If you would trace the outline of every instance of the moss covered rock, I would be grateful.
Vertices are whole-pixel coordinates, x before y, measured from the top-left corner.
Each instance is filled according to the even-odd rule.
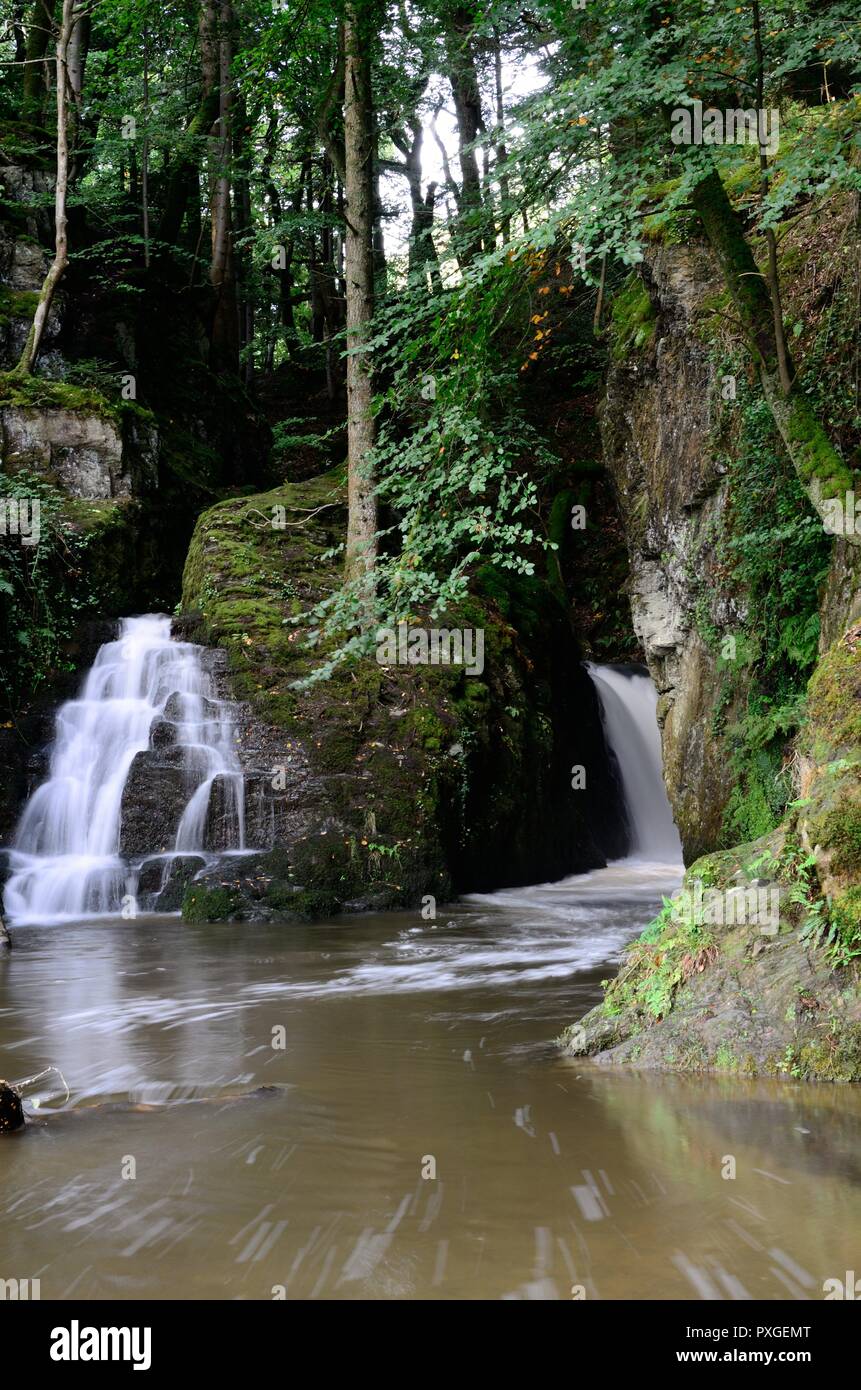
[[[851,961],[837,966],[825,932],[810,930],[819,899],[804,856],[782,830],[761,841],[700,860],[689,868],[682,891],[630,948],[616,978],[607,983],[604,1001],[562,1035],[561,1044],[570,1055],[593,1056],[597,1062],[671,1071],[718,1072],[829,1081],[861,1081],[861,1001],[857,970]]]
[[[278,863],[255,861],[250,877],[236,864],[236,882],[251,915],[320,915],[321,908],[353,910],[417,904],[427,893],[441,899],[453,891],[544,880],[601,864],[624,848],[594,691],[583,670],[562,603],[545,584],[484,571],[463,607],[436,626],[482,628],[485,635],[484,672],[470,676],[461,665],[405,666],[366,659],[304,689],[296,687],[322,659],[307,646],[311,608],[339,581],[339,562],[329,557],[344,535],[345,513],[340,474],[333,472],[299,483],[285,483],[267,493],[224,500],[202,514],[189,549],[178,630],[193,640],[214,643],[227,653],[226,695],[247,708],[237,745],[247,773],[272,786],[272,844]],[[571,790],[571,767],[586,765],[588,792]],[[261,887],[248,883],[259,871]]]
[[[800,742],[801,764],[801,791],[797,812],[798,829],[803,844],[814,857],[823,893],[831,900],[836,924],[846,941],[856,938],[861,953],[861,762],[861,625],[855,624],[824,654],[810,683],[807,720]]]

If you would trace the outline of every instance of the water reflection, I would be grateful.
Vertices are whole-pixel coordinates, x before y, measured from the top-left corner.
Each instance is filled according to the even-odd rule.
[[[301,928],[234,926],[187,928],[174,919],[21,929],[0,973],[0,1071],[18,1077],[58,1062],[73,1089],[73,1105],[1,1147],[0,1275],[41,1277],[43,1297],[183,1297],[296,1298],[570,1298],[573,1286],[599,1298],[818,1298],[824,1279],[855,1267],[861,1211],[858,1164],[861,1106],[855,1089],[624,1073],[558,1056],[552,1038],[594,1000],[616,954],[649,917],[660,894],[658,869],[636,878],[621,872],[462,903],[428,924],[412,913]],[[127,1158],[135,1159],[136,1177],[122,1177]],[[737,1176],[722,1177],[731,1155]]]

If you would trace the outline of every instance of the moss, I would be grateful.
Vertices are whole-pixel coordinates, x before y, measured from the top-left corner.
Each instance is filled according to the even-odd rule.
[[[417,707],[404,718],[402,726],[406,734],[412,735],[421,746],[432,751],[439,751],[451,737],[451,732],[443,722],[438,712],[428,707]]]
[[[151,411],[134,401],[112,400],[93,388],[36,376],[17,376],[12,372],[2,372],[0,376],[0,405],[27,410],[47,410],[54,409],[97,416],[109,420],[121,429],[126,420],[153,425],[156,419]]]
[[[646,347],[653,340],[656,324],[656,311],[645,284],[637,273],[633,271],[612,301],[610,332],[613,358],[617,361],[623,360],[630,354]]]
[[[810,681],[808,689],[808,725],[804,738],[804,745],[817,762],[825,763],[840,757],[857,756],[861,745],[861,642],[844,640],[833,645],[821,659]]]
[[[704,968],[718,955],[712,930],[704,925],[682,920],[677,916],[672,903],[667,903],[661,913],[645,930],[629,952],[618,976],[607,985],[604,1007],[608,1014],[631,1011],[642,1014],[653,1021],[662,1019],[672,1008],[677,989],[694,969]],[[694,879],[687,877],[686,883],[689,887]]]
[[[241,898],[230,888],[217,888],[209,889],[191,884],[186,890],[182,904],[182,920],[189,924],[213,923],[222,921],[235,920],[241,915]]]
[[[782,425],[793,460],[803,481],[816,483],[824,499],[837,498],[842,502],[846,493],[854,487],[853,471],[845,465],[835,450],[825,430],[803,396],[795,395],[779,405],[783,420]]]
[[[29,291],[15,290],[4,284],[0,284],[0,327],[6,327],[17,320],[28,320],[32,319],[39,301],[39,295],[37,291]]]
[[[809,834],[817,844],[831,852],[831,871],[838,874],[848,874],[861,870],[861,803],[850,794],[845,794],[840,797],[837,805],[820,818],[811,821]]]
[[[854,1024],[837,1031],[832,1030],[824,1035],[787,1046],[783,1054],[773,1057],[772,1062],[775,1073],[791,1076],[795,1079],[836,1083],[856,1082],[861,1080],[861,1025]]]
[[[731,1046],[727,1043],[722,1043],[718,1048],[715,1056],[713,1065],[716,1070],[727,1072],[737,1072],[739,1069],[739,1063]]]
[[[340,912],[341,904],[337,896],[333,893],[317,889],[299,891],[290,899],[289,910],[291,914],[306,920],[318,920],[330,917]]]

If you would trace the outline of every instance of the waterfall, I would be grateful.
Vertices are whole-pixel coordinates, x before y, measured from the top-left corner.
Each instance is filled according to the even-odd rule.
[[[25,806],[10,853],[10,877],[5,890],[5,909],[13,921],[25,922],[119,913],[136,890],[142,855],[122,855],[123,796],[133,763],[140,754],[157,764],[167,791],[175,789],[176,797],[155,798],[152,827],[146,826],[147,855],[163,854],[168,873],[171,859],[181,853],[206,854],[210,797],[217,780],[222,788],[230,847],[244,849],[244,780],[235,748],[232,706],[217,699],[197,646],[171,640],[169,617],[150,615],[122,620],[118,639],[101,646],[78,698],[63,704],[57,713],[48,777]],[[159,730],[164,750],[150,753]]]
[[[643,668],[593,665],[587,667],[599,698],[607,743],[618,763],[632,839],[630,855],[639,859],[668,863],[681,863],[682,848],[663,780],[661,739],[656,716],[657,694],[652,681]]]

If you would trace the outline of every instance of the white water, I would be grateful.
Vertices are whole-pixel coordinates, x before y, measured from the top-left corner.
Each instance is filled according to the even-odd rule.
[[[682,859],[682,848],[663,780],[661,739],[657,721],[657,693],[649,676],[629,669],[589,664],[588,670],[599,697],[607,742],[618,763],[632,837],[630,857],[678,865]]]
[[[173,695],[176,739],[189,798],[175,833],[173,852],[203,852],[210,795],[216,778],[222,778],[230,791],[237,849],[244,847],[244,781],[235,751],[231,707],[215,698],[209,675],[202,667],[199,647],[170,640],[170,618],[151,615],[123,620],[118,639],[101,647],[79,697],[58,709],[48,778],[25,806],[10,856],[11,875],[5,891],[5,908],[13,922],[41,922],[120,912],[137,887],[137,866],[119,857],[123,790],[135,756],[149,748],[151,729]],[[153,824],[153,853],[172,827]]]

